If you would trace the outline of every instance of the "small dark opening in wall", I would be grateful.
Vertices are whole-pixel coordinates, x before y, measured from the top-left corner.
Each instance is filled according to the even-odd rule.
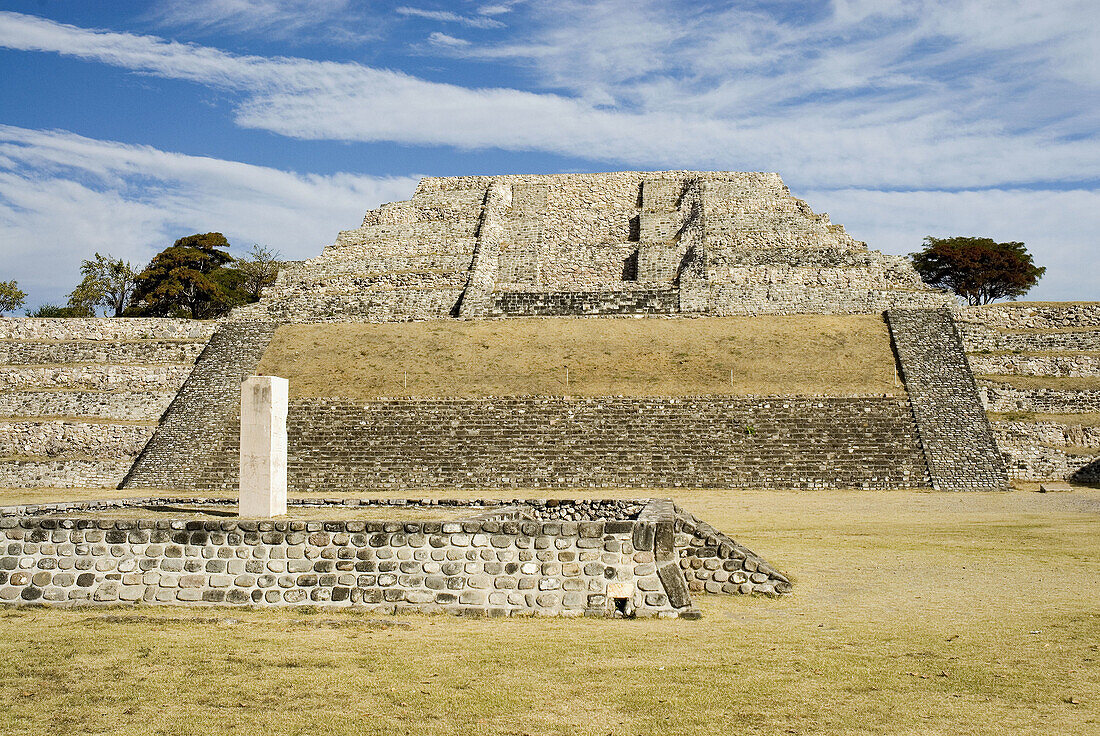
[[[634,610],[631,599],[626,597],[611,599],[614,607],[613,613],[614,617],[629,618],[634,618]]]
[[[639,252],[636,250],[623,260],[622,277],[622,281],[637,281],[638,277],[638,268]]]
[[[641,227],[640,222],[640,215],[636,215],[629,219],[628,226],[628,241],[633,242],[640,242],[640,231]]]

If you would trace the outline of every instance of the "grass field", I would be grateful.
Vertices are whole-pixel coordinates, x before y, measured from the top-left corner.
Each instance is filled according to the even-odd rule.
[[[997,734],[1095,734],[1100,726],[1100,491],[1079,489],[1062,494],[881,492],[677,491],[677,501],[752,548],[795,579],[794,595],[781,600],[702,596],[700,621],[511,619],[473,620],[441,616],[398,616],[305,609],[271,611],[221,608],[6,609],[0,612],[0,733],[311,734]]]
[[[285,325],[279,328],[256,371],[289,378],[291,396],[337,396],[366,399],[388,396],[619,395],[765,394],[797,395],[904,394],[894,381],[894,363],[887,327],[880,316],[801,316],[793,317],[678,319],[522,319],[382,324]]]

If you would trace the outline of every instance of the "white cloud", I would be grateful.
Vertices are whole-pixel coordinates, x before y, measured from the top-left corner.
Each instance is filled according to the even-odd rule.
[[[364,211],[382,202],[409,198],[417,180],[410,177],[379,178],[346,174],[306,175],[231,161],[166,152],[151,147],[96,140],[60,131],[38,131],[0,125],[0,239],[4,265],[0,280],[15,278],[30,295],[29,304],[61,300],[79,279],[79,262],[99,250],[143,265],[151,256],[181,236],[195,232],[222,231],[241,254],[256,242],[279,249],[288,260],[312,257],[341,230],[358,226]]]
[[[892,61],[900,52],[878,45],[851,44],[807,64],[802,73],[754,74],[745,66],[760,44],[774,38],[777,48],[756,63],[790,68],[789,47],[796,32],[758,13],[741,13],[739,28],[761,33],[762,41],[746,45],[743,35],[704,35],[698,39],[706,64],[683,69],[683,80],[669,75],[676,57],[662,58],[662,48],[683,42],[683,30],[670,30],[640,12],[619,19],[616,27],[628,41],[587,52],[574,45],[580,65],[598,69],[612,84],[591,86],[592,96],[581,98],[502,88],[476,89],[435,83],[390,70],[297,58],[234,55],[211,48],[126,33],[91,31],[15,13],[0,13],[0,46],[80,57],[145,73],[230,90],[237,100],[233,118],[238,124],[302,139],[372,141],[558,153],[642,167],[760,169],[782,172],[799,185],[915,188],[1000,186],[1093,179],[1100,170],[1100,145],[1093,127],[1081,132],[1096,111],[1080,112],[1076,123],[1066,116],[1049,130],[1037,124],[1025,127],[985,114],[985,102],[966,101],[967,90],[911,95],[906,89],[936,86],[930,81],[912,81],[912,73]],[[890,96],[825,94],[828,84],[839,90],[891,85]],[[615,18],[577,16],[575,28],[581,46],[598,46],[582,32],[584,22],[612,23]],[[714,77],[717,62],[725,61],[734,72]],[[545,45],[529,57],[558,52]],[[618,102],[631,89],[637,100]]]
[[[396,8],[395,12],[406,17],[416,17],[443,22],[456,23],[474,28],[502,28],[505,24],[486,15],[465,16],[448,11],[442,11],[428,10],[404,6]]]
[[[469,41],[440,32],[432,32],[428,38],[428,42],[433,45],[448,47],[459,47],[471,45]]]
[[[606,85],[592,84],[588,95],[574,97],[501,88],[478,89],[426,81],[399,72],[346,63],[236,55],[208,47],[170,42],[156,37],[88,30],[14,13],[0,13],[0,47],[61,53],[167,78],[187,80],[233,92],[237,124],[299,138],[371,141],[546,152],[610,161],[635,167],[777,170],[801,186],[914,188],[981,187],[1056,181],[1092,181],[1100,167],[1100,143],[1088,121],[1097,116],[1092,108],[1058,118],[1057,125],[1024,125],[985,114],[995,101],[965,87],[945,95],[926,77],[917,82],[894,48],[854,41],[813,61],[805,50],[793,56],[789,48],[814,29],[794,30],[756,12],[723,19],[740,22],[737,33],[701,35],[696,53],[706,64],[691,66],[682,52],[667,54],[662,50],[684,43],[684,27],[656,23],[649,5],[616,21],[623,42],[589,52],[576,45],[578,64],[612,81]],[[616,24],[615,18],[581,13],[572,25],[582,46],[593,46],[584,25]],[[557,55],[553,45],[523,52],[551,68],[540,54]],[[889,86],[888,94],[849,94],[876,85]],[[723,76],[715,70],[720,61],[731,70]],[[561,81],[579,72],[564,70]]]
[[[1038,265],[1048,267],[1047,274],[1025,298],[1037,300],[1097,299],[1096,272],[1099,261],[1096,246],[1096,233],[1100,231],[1100,190],[1041,191],[1004,189],[951,192],[891,192],[845,189],[794,192],[807,200],[816,211],[827,211],[834,222],[843,223],[850,234],[878,250],[901,255],[920,250],[924,236],[947,237],[956,235],[990,237],[1000,242],[1023,241]]]
[[[370,27],[362,13],[354,9],[348,0],[163,0],[147,15],[153,21],[166,26],[183,28],[200,33],[217,31],[244,34],[263,34],[268,37],[292,40],[319,36],[349,40],[354,37],[361,39],[365,36],[358,30]]]

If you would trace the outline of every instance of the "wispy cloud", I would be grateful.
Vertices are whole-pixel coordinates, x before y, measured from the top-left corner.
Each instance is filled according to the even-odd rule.
[[[469,46],[470,42],[464,39],[451,36],[441,32],[432,32],[428,38],[428,43],[435,46],[442,46],[451,48]]]
[[[505,24],[491,17],[487,14],[471,15],[463,15],[448,11],[430,10],[403,6],[396,8],[395,12],[406,17],[415,17],[449,23],[455,23],[474,28],[486,29],[491,28],[503,28]]]
[[[152,21],[163,26],[186,29],[194,33],[226,32],[240,34],[258,34],[286,40],[314,39],[320,37],[343,40],[362,39],[370,35],[364,31],[370,27],[365,12],[348,0],[162,0],[146,15]]]
[[[357,226],[365,210],[382,202],[409,198],[417,180],[410,177],[379,178],[349,174],[307,175],[225,160],[172,153],[153,148],[92,139],[61,131],[40,131],[0,125],[0,242],[4,242],[3,280],[14,278],[31,294],[30,302],[56,301],[79,280],[79,261],[98,250],[142,264],[177,238],[195,232],[220,231],[243,250],[258,241],[278,249],[289,259],[312,257],[341,230]]]
[[[769,17],[747,14],[738,26],[775,40],[776,48],[753,64],[782,70],[804,60],[804,72],[740,73],[762,41],[745,42],[744,34],[702,36],[698,55],[709,60],[672,74],[678,54],[662,60],[663,49],[682,43],[682,25],[673,30],[645,15],[652,6],[620,18],[623,44],[584,53],[583,21],[599,28],[602,16],[580,16],[576,26],[578,61],[562,61],[550,45],[523,53],[547,69],[552,83],[563,87],[581,71],[552,71],[565,63],[599,70],[604,86],[591,82],[589,97],[433,83],[406,74],[349,63],[319,62],[301,58],[244,56],[154,37],[83,29],[25,15],[0,12],[0,45],[11,48],[55,52],[168,78],[184,79],[238,93],[234,115],[237,124],[299,138],[371,141],[550,152],[640,166],[780,170],[803,185],[917,188],[1002,186],[1006,184],[1094,180],[1100,167],[1100,142],[1090,124],[1098,115],[1092,108],[1060,116],[1058,125],[1027,124],[987,114],[997,95],[966,80],[951,85],[898,60],[899,51],[855,40],[815,59],[805,50],[793,61],[783,56],[793,37],[813,30],[793,30]],[[712,69],[720,61],[734,71],[723,77]],[[634,102],[621,100],[628,90],[637,96]]]

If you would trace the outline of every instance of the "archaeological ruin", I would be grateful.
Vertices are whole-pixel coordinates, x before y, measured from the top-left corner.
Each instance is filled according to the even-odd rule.
[[[668,500],[680,488],[886,489],[1007,490],[1012,479],[1100,482],[1100,393],[1088,381],[1100,373],[1100,304],[1008,304],[961,308],[949,294],[924,286],[906,259],[875,252],[791,194],[777,174],[673,171],[423,178],[410,200],[382,205],[312,259],[287,263],[260,300],[216,322],[163,319],[0,319],[0,487],[15,489],[118,488],[133,492],[128,500],[51,503],[0,508],[0,602],[111,602],[358,605],[387,610],[441,610],[489,615],[694,615],[691,596],[707,593],[789,594],[792,581],[762,559]],[[227,510],[241,480],[241,381],[259,373],[290,379],[285,403],[287,515],[249,517]],[[513,491],[574,491],[589,497],[603,489],[628,489],[634,501],[500,500]],[[474,502],[415,500],[415,493],[450,489],[483,489],[489,498]]]

